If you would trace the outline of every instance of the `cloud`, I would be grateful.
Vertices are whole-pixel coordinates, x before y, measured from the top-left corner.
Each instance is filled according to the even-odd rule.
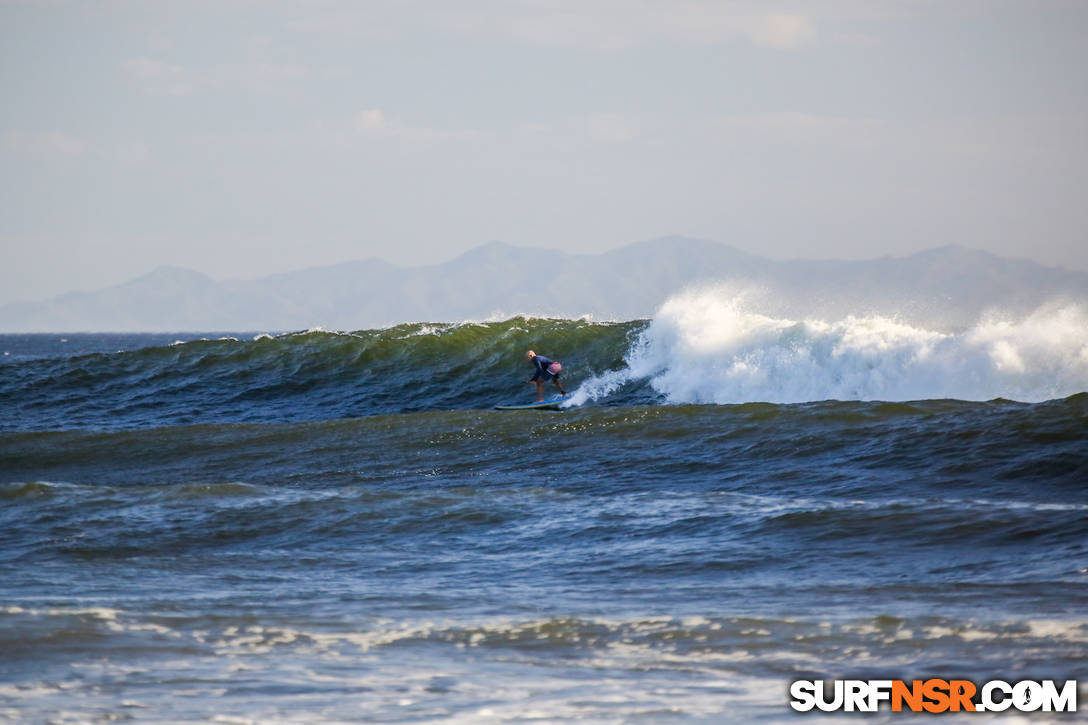
[[[706,2],[699,0],[674,0],[664,3],[648,0],[554,0],[550,2],[491,2],[485,0],[466,7],[459,5],[457,10],[432,11],[429,18],[434,23],[462,33],[488,32],[502,34],[536,45],[615,50],[653,44],[710,45],[745,40],[756,45],[779,49],[797,48],[815,39],[814,21],[803,15],[770,12],[764,4],[745,2]]]
[[[115,147],[112,152],[113,157],[120,162],[127,164],[141,164],[149,160],[150,154],[148,147],[144,143],[136,141],[125,141]]]
[[[239,64],[230,64],[218,66],[205,76],[204,82],[207,86],[216,88],[234,86],[238,86],[257,91],[274,91],[307,77],[304,67],[294,64],[282,64],[263,62],[250,62]]]
[[[222,64],[203,70],[194,70],[183,66],[145,58],[125,60],[122,67],[129,76],[142,84],[147,91],[163,95],[178,96],[188,95],[197,90],[241,87],[249,90],[265,92],[276,91],[305,77],[305,69],[299,65],[262,62],[251,62],[232,64]]]
[[[426,0],[374,0],[364,5],[334,3],[292,24],[298,29],[317,32],[374,36],[392,32],[403,33],[429,28],[470,36],[489,35],[507,37],[530,45],[615,50],[648,45],[710,45],[740,41],[775,49],[795,49],[816,39],[816,23],[812,17],[800,14],[779,3],[771,4],[754,0],[711,2],[704,0],[676,0],[666,3],[650,0],[469,0],[454,5]]]
[[[164,95],[176,96],[189,94],[193,89],[193,83],[190,75],[183,66],[167,63],[152,59],[140,58],[127,60],[123,64],[123,70],[131,77],[145,84],[148,89]]]
[[[639,137],[641,133],[641,125],[638,119],[624,114],[596,112],[589,115],[586,124],[586,130],[589,137],[595,141],[609,143],[626,143]]]
[[[373,108],[357,112],[352,119],[352,129],[357,136],[382,137],[415,145],[419,145],[448,140],[464,140],[480,137],[479,133],[472,131],[435,129],[435,128],[406,125],[398,119],[390,117],[381,109]]]
[[[354,118],[356,130],[361,133],[385,133],[390,131],[392,127],[390,123],[386,118],[384,112],[380,109],[367,109],[357,113]]]
[[[487,133],[469,129],[445,129],[433,127],[411,125],[379,108],[367,108],[334,120],[313,120],[309,124],[303,137],[283,137],[276,140],[279,145],[295,142],[348,151],[356,151],[366,148],[373,149],[376,145],[393,152],[416,152],[430,149],[436,145],[466,142],[486,142],[491,137]]]
[[[55,131],[31,133],[19,131],[13,131],[7,134],[7,145],[9,149],[17,153],[35,156],[78,156],[92,152],[92,146],[84,140],[69,134]]]
[[[800,15],[782,15],[777,14],[753,18],[746,33],[755,44],[781,49],[791,49],[800,47],[811,41],[815,36],[815,31],[811,22],[808,18]]]
[[[9,150],[20,155],[39,158],[76,158],[83,157],[99,160],[105,160],[130,165],[145,163],[151,156],[145,143],[134,140],[124,140],[115,144],[96,143],[69,133],[56,131],[28,132],[15,130],[6,134],[6,145]]]
[[[156,80],[164,78],[174,78],[185,73],[183,66],[169,64],[159,61],[148,59],[131,59],[124,63],[124,69],[136,78]]]

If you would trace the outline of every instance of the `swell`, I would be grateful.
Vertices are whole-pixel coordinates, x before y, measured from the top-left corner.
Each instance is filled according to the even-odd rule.
[[[0,429],[101,428],[142,427],[209,422],[261,422],[316,420],[435,409],[488,408],[498,402],[527,399],[533,393],[523,382],[531,374],[523,353],[531,347],[563,361],[573,382],[620,365],[630,336],[645,326],[645,322],[597,323],[587,321],[515,318],[501,322],[449,324],[407,324],[385,329],[345,333],[318,330],[241,340],[231,337],[148,347],[131,351],[26,360],[7,364],[0,380],[0,401],[9,413],[0,418]]]
[[[560,414],[527,416],[487,410],[438,411],[292,423],[222,423],[112,431],[80,430],[0,433],[0,483],[44,481],[126,485],[239,482],[257,485],[295,483],[338,485],[389,480],[424,481],[436,476],[471,478],[484,470],[495,476],[522,475],[526,464],[583,472],[567,479],[569,487],[605,475],[627,487],[664,478],[715,477],[724,486],[738,470],[756,469],[765,477],[791,487],[794,478],[812,475],[823,481],[850,480],[850,476],[925,475],[930,478],[1001,484],[1006,481],[1081,481],[1088,477],[1088,459],[1084,448],[1088,393],[1035,404],[938,400],[899,404],[857,401],[833,401],[791,405],[758,403],[718,406],[624,406],[575,408]]]
[[[500,402],[530,401],[535,391],[523,384],[531,371],[523,356],[529,347],[564,362],[564,384],[573,394],[566,407],[593,402],[599,405],[675,404],[798,403],[825,400],[883,400],[894,406],[935,399],[1046,401],[1088,391],[1088,313],[1076,305],[1043,309],[1016,321],[992,315],[967,330],[947,332],[917,328],[888,318],[859,316],[835,321],[775,319],[745,308],[744,300],[713,289],[682,294],[668,300],[651,321],[604,323],[579,320],[516,318],[500,322],[402,325],[386,329],[344,333],[316,330],[242,340],[230,337],[148,347],[132,351],[16,360],[5,364],[0,379],[0,430],[40,430],[70,428],[138,428],[199,423],[294,422],[453,409],[487,409]]]
[[[0,433],[0,539],[15,557],[29,541],[61,542],[64,555],[92,559],[242,546],[308,548],[385,546],[396,541],[496,540],[529,553],[562,546],[589,558],[583,570],[664,575],[678,562],[684,570],[758,569],[777,556],[912,547],[947,564],[952,550],[985,549],[1079,553],[1088,534],[1088,510],[1082,483],[1088,476],[1084,423],[1088,418],[1088,393],[1038,405],[936,401],[901,405],[839,401],[807,405],[651,406],[582,409],[526,424],[524,417],[496,411],[450,411],[288,424],[218,424],[121,431],[65,431]]]

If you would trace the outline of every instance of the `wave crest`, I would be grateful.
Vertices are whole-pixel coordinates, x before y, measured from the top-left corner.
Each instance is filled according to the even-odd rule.
[[[648,380],[653,388],[671,403],[805,402],[825,399],[894,401],[948,398],[975,400],[1006,398],[1032,403],[1088,391],[1088,315],[1082,305],[1046,306],[1017,321],[992,313],[965,332],[949,333],[913,326],[884,316],[850,316],[838,321],[782,319],[747,310],[744,298],[717,287],[683,293],[667,300],[625,356],[626,367],[589,379],[575,392],[571,406],[602,398],[634,380]]]

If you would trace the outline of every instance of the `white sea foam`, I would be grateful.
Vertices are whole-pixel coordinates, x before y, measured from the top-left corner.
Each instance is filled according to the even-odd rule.
[[[534,312],[502,310],[495,310],[485,316],[464,318],[457,324],[462,325],[474,324],[481,325],[504,322],[519,318],[528,321],[564,320],[594,324],[608,324],[622,322],[621,319],[587,313],[575,316],[554,311],[538,310]]]
[[[1088,313],[1082,305],[1046,306],[1021,319],[1008,319],[994,312],[964,332],[951,333],[922,328],[879,316],[849,316],[839,321],[781,319],[746,308],[745,299],[723,289],[709,288],[685,293],[667,300],[625,356],[626,367],[594,377],[577,388],[569,404],[574,405],[605,396],[631,380],[649,379],[653,388],[674,403],[802,402],[820,400],[911,400],[947,398],[985,400],[1001,397],[1026,402],[1038,402],[1088,391]]]
[[[889,622],[871,619],[820,622],[791,619],[724,618],[711,615],[525,619],[507,616],[436,620],[370,620],[365,623],[301,619],[296,630],[273,622],[224,626],[219,614],[206,618],[209,630],[186,629],[194,621],[187,615],[179,617],[180,633],[193,637],[217,628],[228,649],[212,646],[218,656],[194,656],[185,642],[157,658],[143,657],[139,667],[111,658],[83,658],[52,682],[27,678],[0,684],[0,699],[13,708],[0,711],[0,720],[82,722],[135,718],[146,722],[354,722],[360,719],[409,722],[656,722],[677,719],[705,722],[790,720],[781,671],[819,671],[851,662],[909,672],[925,665],[918,652],[942,658],[971,641],[983,665],[1006,662],[1010,646],[1030,646],[1043,653],[1084,642],[1084,620],[1025,620],[982,622],[930,617]],[[80,614],[133,624],[119,643],[125,647],[132,632],[151,633],[145,644],[164,645],[140,612],[81,607],[30,610],[9,606],[33,617]],[[921,647],[882,649],[891,642],[923,643]],[[421,641],[428,644],[425,658],[416,658]],[[227,681],[243,682],[246,687],[221,687]],[[133,688],[139,689],[139,700],[128,697]],[[821,723],[852,721],[821,718]]]

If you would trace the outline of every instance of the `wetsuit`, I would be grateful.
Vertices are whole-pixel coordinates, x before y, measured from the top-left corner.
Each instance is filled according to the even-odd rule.
[[[546,381],[559,376],[554,375],[547,370],[548,366],[554,361],[541,355],[537,355],[532,358],[535,369],[534,374],[531,380],[539,380]]]

